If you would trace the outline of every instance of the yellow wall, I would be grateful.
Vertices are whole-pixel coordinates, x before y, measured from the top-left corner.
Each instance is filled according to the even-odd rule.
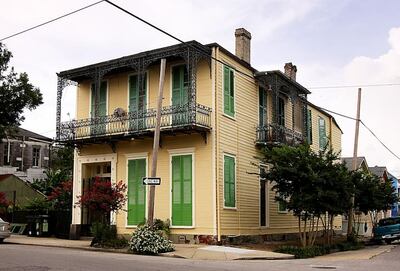
[[[326,130],[326,135],[329,141],[330,147],[337,153],[341,153],[341,139],[342,133],[338,126],[335,123],[331,117],[322,111],[317,109],[309,104],[308,109],[311,110],[312,120],[312,141],[311,148],[315,151],[319,151],[319,116],[325,120]]]

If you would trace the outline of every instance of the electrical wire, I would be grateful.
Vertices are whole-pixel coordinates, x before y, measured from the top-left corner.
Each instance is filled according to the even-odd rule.
[[[361,88],[370,87],[387,86],[400,86],[400,83],[381,83],[379,84],[369,84],[349,85],[345,85],[339,86],[341,85],[335,86],[324,86],[308,87],[308,89],[324,89],[341,88]]]
[[[66,17],[81,11],[96,5],[102,3],[100,2],[104,2],[104,0],[103,0],[96,2],[78,9],[65,14],[50,20],[39,24],[35,26],[31,27],[21,31],[5,37],[1,39],[0,38],[0,42],[19,35],[24,33],[35,29],[50,23]]]
[[[384,144],[370,128],[361,120],[360,119],[360,123],[374,136],[383,147],[387,150],[394,156],[399,160],[400,160],[400,157],[394,153],[391,149]]]
[[[238,73],[247,77],[252,80],[250,81],[254,83],[254,79],[253,75],[250,75],[242,71],[241,71],[225,62],[214,57],[209,55],[207,52],[203,51],[198,48],[193,46],[182,40],[170,33],[158,27],[146,20],[136,15],[122,7],[108,0],[103,0],[107,3],[127,14],[146,24],[151,27],[170,37],[183,44],[195,50],[209,58],[228,67]]]

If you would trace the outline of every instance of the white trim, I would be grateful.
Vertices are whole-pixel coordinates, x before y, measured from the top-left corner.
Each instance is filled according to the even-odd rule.
[[[148,165],[148,157],[147,153],[134,153],[130,154],[127,154],[126,157],[126,168],[125,166],[126,174],[126,178],[127,192],[127,196],[128,198],[129,185],[128,172],[129,174],[129,161],[132,160],[136,160],[145,159],[145,163],[146,170],[145,168],[146,176],[150,175],[149,174]],[[125,210],[126,210],[124,218],[125,220],[125,228],[129,229],[130,228],[137,228],[138,225],[129,225],[128,222],[128,199],[127,199],[125,203]],[[145,218],[147,221],[147,213],[148,215],[147,208],[148,190],[148,186],[145,186],[146,193],[145,206]]]
[[[139,72],[132,72],[127,74],[127,104],[126,106],[127,112],[130,112],[129,103],[130,105],[130,77],[135,75],[139,75]],[[146,69],[145,73],[146,75],[146,105],[145,110],[149,109],[150,105],[149,102],[150,91],[149,90],[149,73]]]
[[[117,173],[117,154],[113,153],[114,154],[107,154],[91,155],[79,156],[77,151],[75,148],[74,157],[74,171],[73,186],[74,188],[73,197],[80,196],[82,193],[82,165],[85,164],[97,163],[106,162],[111,162],[111,183],[114,184],[116,183]],[[73,202],[73,224],[81,224],[82,208],[77,206]],[[111,212],[110,217],[110,224],[115,226],[116,222],[116,212]]]
[[[212,208],[213,216],[212,214],[213,224],[213,235],[217,235],[217,207],[218,209],[217,202],[217,182],[216,178],[217,174],[216,161],[216,123],[215,116],[218,114],[215,112],[216,98],[216,92],[217,94],[216,85],[216,61],[212,59],[211,62],[211,76],[212,86],[211,90],[212,102],[212,107],[213,109],[211,113],[211,124],[213,128],[210,132],[212,148],[211,146],[212,156],[211,154],[212,160],[211,162],[212,166],[212,197],[213,201]],[[212,50],[213,55],[216,59],[216,49],[214,47]]]
[[[237,110],[236,99],[236,71],[228,66],[224,64],[220,66],[222,66],[222,88],[222,111],[224,116],[235,121],[236,121]],[[233,72],[234,80],[233,84],[234,84],[234,114],[235,115],[231,116],[225,113],[224,102],[225,97],[224,96],[224,68],[225,66],[229,68],[229,70],[232,70]]]
[[[193,149],[192,151],[186,152],[170,152],[169,150],[170,156],[169,154],[170,180],[170,202],[169,200],[170,208],[170,213],[169,217],[171,225],[170,226],[171,229],[191,229],[195,228],[196,223],[195,220],[196,216],[195,209],[195,155],[194,148],[187,148],[189,149]],[[188,226],[173,226],[172,213],[172,200],[173,202],[172,187],[173,182],[172,179],[172,169],[173,171],[172,162],[172,157],[177,156],[182,156],[184,155],[191,155],[192,157],[192,225]],[[186,150],[184,149],[176,149],[179,150]]]
[[[237,162],[236,155],[230,154],[226,152],[223,152],[223,167],[222,169],[223,189],[222,193],[223,197],[223,209],[232,210],[238,211],[237,210]],[[225,186],[225,178],[224,180],[225,174],[224,175],[225,165],[225,155],[234,159],[235,167],[235,205],[236,206],[232,207],[225,206],[225,192],[224,194]]]
[[[180,154],[191,154],[195,152],[195,147],[192,147],[188,148],[184,148],[172,149],[168,149],[168,153],[173,155]]]
[[[170,84],[170,102],[169,100],[170,104],[168,105],[172,106],[173,104],[172,105],[173,88],[173,75],[172,73],[173,67],[180,66],[186,66],[186,63],[184,62],[179,61],[178,63],[170,64],[169,68]]]

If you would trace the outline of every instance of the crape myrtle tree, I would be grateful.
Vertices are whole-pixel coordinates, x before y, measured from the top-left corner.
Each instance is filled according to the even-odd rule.
[[[276,193],[276,200],[286,205],[287,209],[292,212],[298,218],[298,225],[299,235],[302,246],[312,246],[316,240],[317,233],[322,226],[325,232],[326,242],[330,244],[334,216],[344,213],[349,206],[352,189],[348,172],[343,164],[339,163],[339,156],[331,150],[325,150],[318,152],[312,151],[309,145],[304,144],[297,146],[289,146],[285,145],[271,148],[265,148],[262,152],[263,156],[261,159],[261,163],[271,165],[270,170],[266,172],[261,171],[262,177],[271,182],[272,188]]]
[[[115,211],[121,210],[124,206],[127,200],[126,192],[127,186],[121,180],[113,185],[109,179],[103,179],[99,177],[95,177],[93,185],[87,189],[85,189],[82,195],[78,197],[78,202],[76,203],[78,206],[85,207],[91,210],[96,213],[99,218],[101,223],[106,224],[109,222],[109,213]]]
[[[42,95],[39,89],[33,86],[29,81],[28,75],[24,73],[19,74],[15,72],[13,67],[9,67],[9,63],[12,57],[12,53],[0,42],[0,138],[4,138],[8,132],[8,134],[13,133],[13,127],[20,125],[20,122],[24,120],[23,111],[25,109],[33,110],[42,103]]]
[[[394,203],[398,202],[398,197],[394,188],[389,180],[384,180],[372,174],[366,174],[362,172],[356,171],[351,172],[353,185],[356,187],[355,192],[355,202],[354,207],[356,212],[371,216],[371,220],[374,228],[378,222],[378,216],[379,212],[383,211],[384,212],[390,209]]]

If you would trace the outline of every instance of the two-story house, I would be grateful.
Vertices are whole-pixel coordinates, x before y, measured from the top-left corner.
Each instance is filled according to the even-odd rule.
[[[123,180],[128,186],[126,210],[111,215],[111,223],[115,224],[119,234],[130,234],[146,217],[148,187],[142,186],[142,178],[148,175],[151,164],[156,102],[159,84],[160,60],[167,59],[161,122],[161,139],[158,160],[157,174],[161,179],[161,185],[156,187],[155,202],[155,218],[170,219],[172,238],[176,241],[220,240],[227,236],[284,234],[297,232],[297,220],[274,201],[274,193],[267,182],[259,179],[257,165],[261,147],[270,147],[282,144],[299,144],[312,134],[312,143],[315,149],[328,143],[340,151],[340,130],[332,117],[307,101],[308,90],[296,81],[296,67],[289,63],[285,66],[285,71],[258,71],[250,64],[250,33],[244,29],[237,29],[235,33],[236,41],[236,55],[216,43],[204,45],[194,41],[148,51],[58,73],[57,128],[57,141],[76,146],[74,168],[74,198],[82,194],[94,176],[110,178],[112,182]],[[62,90],[69,84],[77,84],[77,107],[76,120],[60,123]],[[75,205],[73,209],[73,221],[71,227],[71,236],[76,237],[83,225],[90,223],[89,211]]]
[[[37,179],[45,179],[45,170],[49,168],[50,158],[50,150],[53,140],[49,138],[27,130],[19,127],[17,127],[15,132],[0,140],[0,174],[13,174],[26,181],[32,182]]]

